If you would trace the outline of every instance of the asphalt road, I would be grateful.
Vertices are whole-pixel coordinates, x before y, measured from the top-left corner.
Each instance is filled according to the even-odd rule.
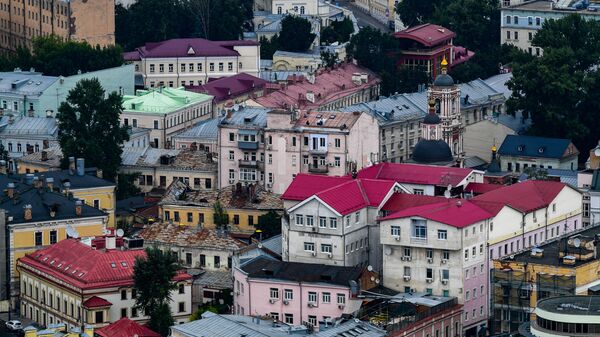
[[[5,337],[18,337],[23,336],[22,331],[21,333],[17,332],[10,331],[6,328],[5,321],[1,320],[0,321],[0,336]]]
[[[388,26],[384,24],[372,17],[367,14],[357,7],[350,3],[344,6],[351,10],[356,18],[359,25],[364,27],[369,26],[376,28],[385,32],[391,31]]]

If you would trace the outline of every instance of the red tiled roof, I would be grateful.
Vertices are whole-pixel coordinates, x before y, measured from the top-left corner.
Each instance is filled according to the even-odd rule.
[[[466,186],[465,191],[466,192],[477,194],[481,194],[485,193],[504,187],[504,185],[497,184],[481,183],[471,182]]]
[[[472,173],[473,169],[450,167],[435,166],[412,164],[380,163],[364,169],[358,172],[358,177],[375,179],[392,180],[400,183],[404,183],[424,185],[447,186],[449,184],[456,186]]]
[[[446,200],[446,198],[437,196],[418,195],[402,193],[394,193],[382,208],[382,210],[389,212],[394,212],[417,206],[420,206],[430,204],[439,203]]]
[[[184,38],[182,39],[174,39],[158,42],[146,43],[145,46],[137,48],[136,51],[124,53],[123,56],[126,61],[138,60],[142,58],[180,57],[219,56],[239,56],[238,52],[233,50],[233,46],[241,45],[245,46],[250,45],[257,45],[256,41],[212,41],[200,38]],[[194,53],[189,53],[191,48]]]
[[[255,100],[259,105],[269,108],[284,108],[295,106],[302,110],[307,109],[315,109],[344,97],[348,96],[380,82],[379,78],[369,70],[350,63],[345,63],[337,68],[330,70],[323,70],[315,75],[315,79],[314,83],[310,83],[307,79],[299,79],[295,82],[284,86],[277,90],[256,99]],[[366,83],[357,84],[352,81],[352,78],[355,73],[365,73],[369,75]],[[314,93],[314,103],[308,100],[306,96],[308,92]]]
[[[160,337],[160,335],[152,330],[131,320],[125,317],[109,325],[94,331],[94,333],[102,337]]]
[[[431,47],[439,44],[446,40],[448,40],[455,37],[456,35],[453,31],[438,25],[427,23],[420,25],[416,26],[394,33],[394,37],[401,39],[408,39],[413,40],[422,44],[428,47]]]
[[[471,199],[474,203],[481,204],[481,207],[486,207],[491,210],[496,210],[496,214],[502,207],[493,205],[494,203],[502,205],[507,205],[520,211],[526,213],[542,208],[547,207],[567,185],[563,183],[554,181],[527,180],[523,182],[493,190],[475,197]]]
[[[26,268],[33,268],[81,289],[92,289],[119,286],[128,286],[133,284],[133,268],[136,258],[145,256],[145,250],[95,250],[77,240],[67,239],[20,258],[17,263]],[[177,281],[190,279],[192,277],[185,273],[178,273],[174,279]]]
[[[112,306],[112,303],[105,299],[97,296],[92,296],[83,302],[83,306],[86,308],[92,308],[107,307]]]
[[[293,180],[281,197],[284,200],[291,200],[302,201],[321,191],[334,187],[352,179],[350,176],[329,176],[305,174],[299,173]]]
[[[486,219],[493,217],[493,215],[487,211],[473,203],[467,200],[459,199],[449,199],[439,203],[418,206],[399,211],[381,219],[384,220],[396,219],[416,216],[442,223],[458,228],[462,228]]]
[[[395,183],[391,181],[387,181],[364,179],[354,179],[316,194],[317,197],[341,214],[345,215],[368,206],[374,207],[378,207]]]
[[[213,96],[216,102],[219,102],[251,91],[258,90],[264,87],[268,81],[253,76],[245,73],[241,73],[233,76],[211,80],[207,83],[201,86],[190,86],[186,87],[187,90],[200,93],[206,93]]]

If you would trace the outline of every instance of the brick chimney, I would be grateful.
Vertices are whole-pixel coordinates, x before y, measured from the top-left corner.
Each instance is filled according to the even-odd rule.
[[[74,175],[76,171],[75,157],[70,157],[68,158],[69,162],[69,175]]]
[[[76,216],[80,217],[82,215],[82,211],[83,203],[81,200],[77,200],[75,204],[75,210]]]
[[[46,180],[46,185],[48,189],[48,190],[52,191],[54,187],[54,178],[50,177],[47,177]]]
[[[12,183],[8,183],[7,188],[7,194],[10,199],[14,198],[15,186],[15,184],[11,182]]]
[[[42,150],[41,153],[41,161],[48,161],[48,154],[46,150]]]
[[[27,222],[28,221],[32,220],[32,205],[30,204],[26,204],[24,207],[24,218]]]

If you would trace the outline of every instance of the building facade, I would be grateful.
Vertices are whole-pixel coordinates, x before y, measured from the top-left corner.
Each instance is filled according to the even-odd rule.
[[[148,43],[144,46],[138,48],[134,51],[125,53],[123,59],[134,64],[136,73],[141,74],[144,80],[145,87],[177,87],[189,85],[202,85],[208,82],[209,78],[227,77],[244,72],[253,76],[258,76],[260,68],[260,44],[256,41],[239,40],[223,41],[211,41],[199,38],[191,38],[187,39],[175,39],[152,43]]]
[[[548,298],[539,301],[535,310],[535,319],[531,323],[531,333],[540,337],[559,337],[568,334],[576,334],[582,336],[589,337],[600,334],[600,319],[596,313],[600,304],[600,299],[596,296],[560,296],[556,298]]]
[[[172,148],[171,135],[191,127],[198,122],[212,117],[212,96],[187,91],[182,88],[162,88],[147,90],[138,90],[135,96],[123,95],[123,112],[120,117],[122,125],[127,126],[151,129],[150,134],[151,146],[158,148]]]
[[[115,44],[115,16],[113,0],[101,0],[90,2],[83,0],[68,1],[62,0],[50,3],[38,1],[32,2],[16,2],[9,0],[2,0],[1,5],[2,9],[0,16],[3,22],[0,39],[0,46],[4,49],[10,51],[16,51],[18,47],[32,48],[32,40],[36,37],[42,36],[55,35],[65,40],[85,41],[92,45],[109,46]]]
[[[117,249],[116,238],[108,235],[105,239],[105,249],[97,250],[75,239],[65,240],[19,259],[18,264],[21,288],[21,316],[43,325],[58,323],[64,323],[70,327],[79,326],[85,323],[98,329],[125,317],[141,323],[147,322],[149,317],[139,308],[135,306],[136,296],[133,284],[133,267],[137,257],[144,258],[145,250],[127,250]],[[177,284],[177,288],[171,292],[170,308],[175,322],[186,322],[192,312],[191,303],[191,276],[179,271],[173,280]]]
[[[529,168],[538,169],[561,169],[575,171],[578,167],[578,159],[579,151],[569,139],[563,139],[516,135],[508,135],[504,140],[498,150],[502,171],[523,172]]]

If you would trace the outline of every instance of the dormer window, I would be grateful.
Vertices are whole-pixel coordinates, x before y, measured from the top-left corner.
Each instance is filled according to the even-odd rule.
[[[538,151],[540,154],[544,153],[545,149],[544,147],[540,147],[538,150]]]
[[[525,146],[523,145],[518,145],[517,149],[519,152],[523,152]]]
[[[188,49],[187,54],[190,55],[195,55],[195,49],[194,51],[193,47],[190,46]]]

